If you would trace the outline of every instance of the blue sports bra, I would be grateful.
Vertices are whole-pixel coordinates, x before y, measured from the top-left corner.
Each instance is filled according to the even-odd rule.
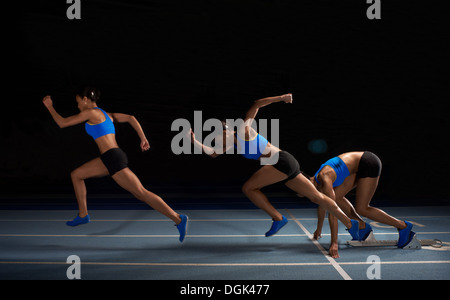
[[[115,134],[115,128],[113,123],[111,119],[107,113],[103,110],[100,108],[96,107],[93,109],[98,109],[104,113],[106,120],[98,124],[89,124],[89,122],[85,122],[85,129],[88,134],[94,138],[94,140],[100,137],[104,136],[108,134]]]
[[[259,134],[253,139],[248,141],[241,138],[236,134],[237,141],[237,145],[234,147],[238,149],[238,154],[242,154],[245,158],[250,159],[258,160],[262,154],[268,143],[268,140]]]
[[[316,173],[314,177],[315,177],[315,180],[319,185],[320,183],[317,178],[318,173],[327,165],[334,169],[334,170],[336,174],[336,179],[333,183],[333,187],[336,187],[340,185],[344,182],[345,178],[349,176],[350,174],[348,168],[342,159],[338,157],[333,157],[335,158],[330,159],[323,164],[322,164],[320,168]]]

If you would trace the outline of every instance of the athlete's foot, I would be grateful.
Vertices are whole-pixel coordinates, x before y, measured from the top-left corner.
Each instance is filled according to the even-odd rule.
[[[366,225],[366,223],[362,221],[358,221],[359,223],[359,227],[360,231],[361,229],[365,229]]]
[[[274,220],[270,229],[265,235],[267,237],[271,236],[277,233],[282,227],[286,225],[288,221],[286,217],[282,216],[282,220],[278,221],[276,221]]]
[[[350,228],[345,229],[351,234],[352,238],[352,240],[359,240],[359,222],[356,220],[351,220],[351,224],[352,224],[351,228]]]
[[[80,217],[80,215],[77,215],[77,216],[74,220],[66,222],[66,225],[71,226],[76,226],[88,223],[90,222],[90,216],[88,215],[83,216],[85,217]]]
[[[182,221],[174,226],[176,226],[178,230],[180,235],[179,240],[181,242],[183,242],[186,234],[187,232],[188,221],[188,217],[185,215],[179,215],[181,220]]]
[[[365,224],[364,228],[360,228],[359,231],[358,236],[359,234],[359,240],[362,241],[366,240],[366,239],[373,230],[369,224],[365,223]]]
[[[404,224],[402,226],[397,228],[399,230],[400,230],[404,229],[408,227],[408,225],[406,221],[400,221]]]
[[[399,233],[399,237],[398,244],[397,243],[398,248],[402,248],[408,244],[412,239],[414,235],[414,232],[412,232],[412,228],[413,226],[410,222],[406,221],[405,220],[405,225],[406,223],[407,227],[403,229],[398,229]]]

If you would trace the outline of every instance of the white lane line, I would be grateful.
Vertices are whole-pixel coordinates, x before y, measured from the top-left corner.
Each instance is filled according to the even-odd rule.
[[[82,265],[96,265],[119,266],[179,266],[196,267],[201,266],[227,267],[250,266],[254,267],[263,266],[302,266],[329,266],[333,264],[329,262],[319,263],[310,262],[312,263],[148,263],[116,262],[81,262]],[[67,262],[56,262],[34,261],[0,261],[0,265],[8,265],[6,264],[15,265],[25,264],[29,265],[33,264],[40,265],[67,265]],[[401,264],[450,264],[450,261],[391,261],[387,262],[379,262],[382,264],[388,264],[392,265]],[[373,264],[370,262],[342,262],[341,265],[368,265]]]
[[[437,234],[450,234],[450,232],[423,232],[415,231],[416,234],[424,235]],[[381,232],[375,233],[374,231],[374,235],[397,235],[398,237],[398,232]],[[329,236],[332,234],[328,233],[323,233],[320,235],[325,236]],[[348,236],[348,233],[340,233],[337,235],[343,235]]]
[[[312,234],[305,228],[301,222],[296,219],[288,209],[286,209],[287,212],[298,226],[299,226],[308,237],[316,246],[331,264],[343,278],[345,280],[352,280],[352,279],[332,257],[328,255],[327,251],[322,247],[318,241],[314,239]]]
[[[190,219],[189,222],[218,222],[237,221],[241,222],[254,221],[271,221],[271,218],[253,218],[255,219],[247,218],[240,218],[236,219],[228,218],[224,218],[222,219]],[[173,222],[169,219],[92,219],[91,222]],[[65,222],[69,219],[26,219],[22,218],[14,219],[9,218],[1,219],[0,217],[0,222]],[[408,216],[410,217],[405,216],[400,218],[450,218],[450,216]],[[306,218],[296,218],[297,220],[306,221],[314,221],[318,219],[314,217],[310,218],[304,217]]]
[[[0,234],[0,237],[98,237],[121,238],[155,238],[180,237],[177,235],[109,235],[87,234],[75,234],[71,235],[57,234]],[[265,237],[265,235],[187,235],[186,238],[222,238],[227,237],[231,238],[244,237]],[[278,234],[277,237],[302,237],[307,236],[304,234]]]
[[[215,266],[232,266],[230,267],[239,266],[322,266],[331,265],[328,263],[138,263],[116,262],[81,262],[82,265],[93,265],[128,266]],[[17,261],[0,261],[0,264],[29,264],[52,265],[57,265],[61,264],[66,265],[66,262],[37,262],[27,261],[23,262]]]
[[[116,235],[82,234],[0,234],[0,237],[99,237],[122,238],[153,238],[178,237],[178,235],[142,235],[138,234],[120,235],[121,234]],[[203,235],[188,235],[185,237],[198,238],[222,238],[227,237],[231,238],[236,237],[265,237],[265,235],[244,235],[234,234],[212,235],[205,234]],[[277,234],[273,237],[306,237],[310,238],[311,234],[308,232],[304,234]],[[417,232],[417,234],[450,234],[450,232]],[[398,233],[374,233],[377,235],[398,235]],[[296,222],[301,224],[300,226],[303,230],[302,225],[297,219],[292,219]],[[348,233],[340,233],[339,236],[343,235],[348,236]],[[331,234],[322,234],[322,236],[328,236]]]
[[[381,261],[380,264],[391,264],[389,265],[396,264],[449,264],[450,262],[450,261],[385,261]],[[372,262],[342,262],[339,264],[344,265],[371,265],[374,263]]]
[[[90,222],[174,222],[169,219],[95,219]],[[189,219],[189,222],[227,222],[231,221],[235,222],[236,221],[240,222],[261,221],[273,221],[269,218],[264,219],[193,219],[195,220]],[[69,220],[67,219],[10,219],[0,219],[0,222],[65,222]],[[315,218],[303,218],[299,220],[310,220],[312,221],[317,219]]]

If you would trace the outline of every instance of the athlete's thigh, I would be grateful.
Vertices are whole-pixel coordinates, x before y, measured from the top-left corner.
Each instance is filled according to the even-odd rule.
[[[316,196],[321,194],[319,192],[309,179],[307,179],[304,175],[300,174],[299,173],[296,177],[286,182],[285,185],[289,188],[294,191],[298,194],[304,197],[311,199]]]
[[[128,168],[124,168],[112,176],[113,180],[114,180],[123,188],[128,191],[132,193],[140,192],[143,188],[142,184],[137,176]]]
[[[285,180],[288,176],[270,165],[265,165],[257,171],[248,179],[244,185],[254,188],[259,189],[266,186]]]
[[[72,170],[72,174],[76,176],[77,178],[84,179],[95,177],[101,177],[109,175],[108,169],[106,167],[103,163],[101,159],[99,157],[87,162],[79,167],[73,171]]]
[[[379,180],[379,176],[375,178],[363,178],[359,179],[357,188],[356,189],[356,206],[359,207],[365,207],[369,206],[370,203],[378,185]]]

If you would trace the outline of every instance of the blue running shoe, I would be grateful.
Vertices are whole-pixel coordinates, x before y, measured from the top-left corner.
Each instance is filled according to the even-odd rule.
[[[399,230],[399,236],[398,245],[397,243],[398,248],[402,248],[408,244],[412,239],[415,233],[411,231],[413,226],[410,222],[406,221],[404,221],[407,226],[405,229]]]
[[[185,236],[187,232],[188,221],[188,217],[185,215],[180,215],[181,221],[178,225],[176,225],[177,228],[180,234],[179,241],[182,242],[184,241]]]
[[[359,222],[355,220],[351,220],[352,226],[351,228],[346,229],[351,235],[352,236],[352,240],[358,240],[359,242]]]
[[[280,221],[273,221],[272,225],[270,229],[265,235],[267,237],[271,236],[275,234],[284,226],[288,223],[288,221],[286,217],[282,216],[282,220]]]
[[[364,242],[369,235],[371,231],[372,232],[373,231],[371,227],[368,223],[365,223],[365,228],[363,229],[359,229],[359,240]]]
[[[78,214],[77,216],[74,220],[66,222],[66,225],[71,226],[76,226],[88,223],[90,222],[90,217],[91,216],[87,215],[83,218],[81,218]]]

